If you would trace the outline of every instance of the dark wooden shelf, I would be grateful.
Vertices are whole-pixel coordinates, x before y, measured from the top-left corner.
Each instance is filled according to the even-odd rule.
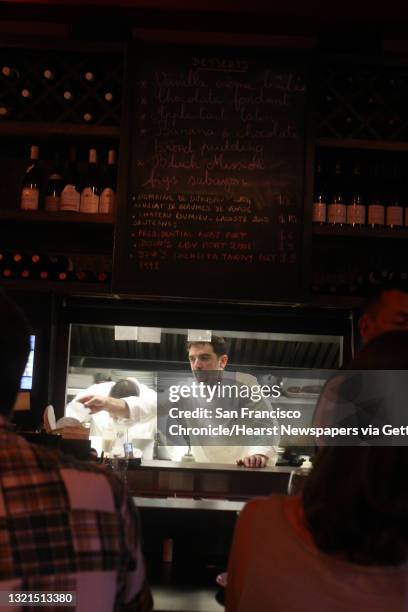
[[[308,300],[306,300],[309,305],[331,308],[342,309],[353,309],[361,306],[364,300],[361,296],[355,296],[337,295],[329,294],[325,295],[321,294],[315,294],[310,296]]]
[[[87,223],[113,225],[114,221],[114,217],[113,214],[95,214],[81,213],[66,211],[48,212],[50,211],[27,211],[19,209],[17,210],[0,210],[0,220],[19,221],[40,222],[70,223],[83,224]]]
[[[329,236],[335,238],[347,237],[358,238],[396,239],[404,239],[408,240],[408,228],[395,229],[375,228],[354,228],[349,226],[325,225],[317,225],[312,228],[313,235],[318,236]]]
[[[8,280],[0,279],[0,287],[6,291],[8,290],[25,292],[60,293],[72,295],[80,294],[95,295],[93,296],[111,294],[111,289],[110,284],[104,283],[98,283],[51,281],[43,281],[12,279]]]
[[[316,143],[318,147],[335,148],[360,149],[365,150],[399,151],[408,151],[408,142],[404,141],[371,140],[349,139],[327,138],[319,138]]]
[[[75,137],[106,138],[112,138],[119,139],[120,135],[120,128],[116,126],[94,125],[84,125],[72,123],[25,122],[12,121],[0,123],[0,135],[5,136],[11,136],[34,137],[44,138],[48,136],[57,136],[70,138]]]

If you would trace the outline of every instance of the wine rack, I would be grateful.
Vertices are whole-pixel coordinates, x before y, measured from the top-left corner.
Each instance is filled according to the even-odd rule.
[[[334,200],[334,194],[340,191],[346,205],[351,204],[356,193],[361,197],[360,202],[365,210],[365,219],[354,226],[345,224],[315,224],[311,227],[312,241],[312,273],[310,293],[317,298],[324,298],[326,303],[340,304],[343,299],[348,299],[348,305],[355,305],[377,285],[389,283],[408,285],[408,275],[406,267],[408,231],[406,209],[408,190],[407,171],[408,159],[408,65],[397,58],[373,58],[338,56],[324,59],[316,71],[314,109],[316,141],[315,159],[319,174],[315,174],[315,197],[324,194],[327,205]],[[384,209],[384,223],[374,227],[369,218],[369,206],[377,201]],[[388,220],[387,207],[398,206],[402,209],[403,223],[395,227]],[[342,182],[336,180],[334,173],[337,163],[342,167]],[[357,179],[352,173],[357,166],[359,174]]]
[[[0,63],[0,123],[15,122],[48,122],[54,124],[79,124],[91,126],[120,126],[123,68],[123,59],[120,53],[93,53],[81,51],[70,51],[34,49],[2,48]]]
[[[316,122],[318,138],[403,142],[408,141],[408,66],[400,65],[394,66],[387,64],[358,63],[349,59],[323,65],[318,73],[316,97]]]
[[[50,212],[45,210],[27,211],[20,209],[21,186],[31,144],[39,145],[42,180],[40,191],[40,207],[44,207],[45,189],[56,158],[60,161],[61,169],[65,168],[69,150],[73,148],[77,152],[76,169],[80,180],[86,172],[86,162],[89,148],[96,148],[104,165],[109,148],[118,152],[122,109],[122,94],[124,59],[124,48],[122,44],[78,43],[74,41],[50,41],[18,44],[11,41],[0,48],[0,133],[2,137],[0,156],[2,167],[0,174],[0,220],[3,231],[1,249],[5,252],[21,252],[25,255],[41,252],[46,257],[65,254],[73,264],[69,269],[56,271],[45,267],[41,276],[29,267],[24,272],[13,266],[6,274],[0,274],[0,283],[9,288],[70,293],[79,291],[97,293],[109,291],[113,248],[114,214],[86,214],[62,211]]]

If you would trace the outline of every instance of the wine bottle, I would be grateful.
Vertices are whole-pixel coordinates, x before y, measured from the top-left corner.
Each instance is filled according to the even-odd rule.
[[[100,109],[95,105],[94,101],[87,99],[84,104],[81,111],[83,121],[87,124],[91,124],[96,122],[98,117],[100,113]]]
[[[45,210],[50,211],[57,211],[60,209],[61,201],[61,195],[63,186],[58,154],[56,153],[53,167],[49,177],[45,194]]]
[[[49,63],[48,63],[43,66],[42,72],[42,76],[46,81],[51,82],[55,79],[56,71],[54,67]]]
[[[12,253],[10,264],[16,276],[20,276],[22,272],[30,267],[29,262],[29,258],[25,254],[18,252]]]
[[[70,103],[74,102],[75,96],[75,92],[74,88],[71,83],[66,81],[62,90],[62,96],[65,102]]]
[[[371,193],[370,201],[368,205],[368,226],[372,228],[384,227],[385,215],[385,210],[382,198],[382,182],[383,178],[379,164],[375,164],[372,170]]]
[[[101,190],[99,206],[99,213],[112,213],[115,205],[116,189],[116,152],[113,150],[109,150],[107,166],[103,175],[101,182]]]
[[[315,183],[315,192],[314,196],[313,205],[312,219],[313,223],[322,224],[326,223],[326,219],[327,197],[324,188],[323,184],[322,167],[321,162],[322,161],[318,160],[317,165]]]
[[[1,76],[8,80],[6,81],[12,82],[17,80],[19,76],[19,72],[15,67],[10,64],[4,63],[1,68]]]
[[[404,223],[404,212],[400,197],[400,176],[398,167],[395,164],[391,173],[388,192],[389,198],[386,208],[386,226],[391,229],[402,227]]]
[[[6,267],[2,268],[2,277],[8,279],[12,278],[16,276],[15,272],[13,270],[12,266],[4,266]]]
[[[41,271],[48,269],[49,261],[47,256],[39,253],[35,253],[30,255],[30,262],[31,268],[36,276],[39,277]]]
[[[109,274],[107,272],[101,271],[102,272],[98,272],[96,276],[97,281],[103,283],[108,282],[109,278]]]
[[[374,228],[379,228],[384,226],[384,213],[385,215],[384,206],[380,198],[380,194],[374,193],[372,197],[368,206],[368,223],[369,227]]]
[[[100,184],[97,167],[97,153],[95,149],[89,149],[89,156],[88,169],[83,183],[83,187],[81,193],[80,208],[80,212],[89,213],[98,213],[99,209],[100,189]]]
[[[33,87],[30,81],[26,80],[22,85],[20,90],[20,94],[21,98],[24,103],[30,103],[33,98]]]
[[[111,104],[114,102],[115,98],[114,93],[112,89],[106,89],[103,94],[103,98],[106,103]]]
[[[78,212],[80,208],[80,193],[79,182],[76,163],[76,149],[71,147],[69,153],[69,158],[66,164],[62,185],[60,204],[60,211],[69,211]]]
[[[333,195],[328,206],[327,213],[327,220],[329,224],[336,225],[334,224],[342,225],[346,223],[346,207],[343,194],[343,170],[341,162],[337,161],[335,167],[334,186]]]
[[[403,208],[397,195],[395,195],[390,201],[386,208],[386,226],[391,229],[399,228],[403,226],[404,212]]]
[[[12,113],[13,103],[13,102],[12,98],[4,93],[5,94],[0,94],[0,119],[6,119],[10,117]]]
[[[20,207],[24,210],[38,210],[42,178],[42,174],[38,164],[39,154],[39,146],[32,145],[30,151],[30,162],[24,175],[23,180],[20,201]]]
[[[117,86],[114,82],[107,82],[105,80],[102,86],[99,91],[101,92],[102,98],[104,103],[110,105],[110,106],[115,105],[118,101],[119,97],[118,93]]]
[[[96,73],[93,67],[92,66],[88,66],[83,70],[82,74],[83,78],[88,84],[93,84],[96,80]]]
[[[62,271],[57,273],[54,277],[57,280],[63,282],[71,281],[75,281],[76,280],[74,272],[72,271],[66,270],[68,271]]]
[[[37,274],[36,273],[36,278],[37,278],[44,281],[46,280],[50,280],[51,276],[49,271],[47,270],[39,270]]]
[[[79,270],[74,272],[74,279],[79,282],[90,282],[95,281],[95,276],[93,272],[89,270]]]
[[[351,191],[351,196],[347,208],[347,225],[355,227],[361,227],[365,225],[366,215],[365,204],[364,206],[361,190],[361,170],[360,165],[356,163],[353,168]]]
[[[32,270],[28,267],[24,267],[18,276],[22,279],[29,279],[33,278],[33,274]]]

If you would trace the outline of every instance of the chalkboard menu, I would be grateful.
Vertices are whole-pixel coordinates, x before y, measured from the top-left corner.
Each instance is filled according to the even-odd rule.
[[[115,240],[114,291],[134,294],[244,300],[264,300],[297,296],[300,287],[305,130],[306,66],[299,57],[268,49],[235,49],[204,47],[152,47],[147,45],[134,48],[128,67],[128,81],[131,85],[128,97],[128,163],[127,190],[120,207]]]

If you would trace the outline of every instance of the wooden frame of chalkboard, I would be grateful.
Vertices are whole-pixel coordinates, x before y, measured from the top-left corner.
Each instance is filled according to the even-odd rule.
[[[306,136],[306,85],[308,80],[309,60],[305,52],[272,49],[200,47],[133,43],[129,47],[126,71],[123,138],[121,144],[122,165],[114,251],[113,291],[118,294],[227,301],[284,301],[300,299],[302,294],[303,224]]]

